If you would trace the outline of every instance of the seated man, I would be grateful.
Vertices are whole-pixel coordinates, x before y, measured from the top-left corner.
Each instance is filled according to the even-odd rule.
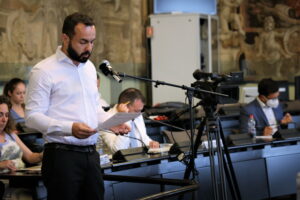
[[[245,106],[241,109],[240,120],[240,129],[241,133],[248,133],[248,120],[250,115],[253,114],[256,124],[257,135],[261,135],[268,136],[273,135],[280,127],[282,128],[287,127],[288,123],[292,122],[292,118],[289,113],[283,114],[282,106],[279,102],[278,98],[279,94],[279,87],[276,81],[269,79],[262,79],[258,85],[258,92],[259,94],[257,98]]]
[[[141,115],[129,122],[127,122],[131,124],[131,132],[127,135],[133,138],[128,138],[129,137],[114,134],[106,132],[102,132],[102,136],[103,140],[106,144],[112,153],[115,153],[117,150],[144,146],[141,141],[146,145],[151,147],[150,148],[159,148],[159,143],[150,139],[146,132],[146,129],[143,116]],[[108,111],[113,114],[117,112],[141,112],[144,106],[144,97],[141,92],[137,89],[133,88],[128,88],[121,93],[119,97],[118,104]],[[132,139],[134,138],[138,139]]]
[[[101,94],[99,92],[100,100],[99,98],[100,104],[105,111],[108,110],[109,110],[110,105],[106,102],[107,101],[103,99]],[[97,87],[99,91],[100,88],[100,76],[97,72]]]

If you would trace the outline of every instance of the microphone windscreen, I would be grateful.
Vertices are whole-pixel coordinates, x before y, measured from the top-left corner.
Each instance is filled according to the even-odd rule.
[[[106,77],[109,73],[109,70],[106,62],[102,62],[99,66],[99,68]]]
[[[193,76],[196,80],[200,80],[202,78],[201,75],[201,70],[200,69],[196,69],[193,73]]]

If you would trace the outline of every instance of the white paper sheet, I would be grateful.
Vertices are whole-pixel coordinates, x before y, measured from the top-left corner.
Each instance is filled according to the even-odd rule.
[[[133,113],[119,112],[117,113],[108,119],[104,122],[102,124],[99,128],[101,130],[107,130],[112,127],[122,124],[126,122],[134,119],[140,115],[142,114],[140,113]]]
[[[272,139],[273,138],[271,134],[270,136],[255,136],[256,139]]]
[[[169,151],[173,144],[164,143],[159,145],[161,146],[158,148],[150,148],[148,151],[148,153],[154,153],[152,154],[156,153],[160,153],[169,152]]]

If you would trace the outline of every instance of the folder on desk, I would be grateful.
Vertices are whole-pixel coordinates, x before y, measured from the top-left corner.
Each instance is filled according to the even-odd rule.
[[[250,134],[233,134],[228,136],[229,140],[234,146],[238,146],[243,145],[252,144],[253,142],[252,138]]]

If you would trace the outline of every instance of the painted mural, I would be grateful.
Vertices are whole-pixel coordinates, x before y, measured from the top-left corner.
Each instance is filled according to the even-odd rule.
[[[265,77],[271,77],[277,80],[286,80],[293,81],[295,76],[300,76],[300,0],[221,0],[219,6],[220,26],[221,68],[224,73],[228,73],[232,71],[243,71],[245,76],[246,80],[259,80]]]
[[[36,63],[54,53],[58,45],[60,45],[61,26],[65,17],[70,14],[77,11],[89,14],[95,20],[97,31],[97,35],[96,42],[91,59],[97,66],[103,59],[107,59],[114,63],[138,64],[142,65],[145,64],[145,50],[143,38],[144,25],[143,18],[143,1],[139,1],[131,0],[122,2],[121,0],[24,0],[0,0],[0,67],[1,69],[0,80],[4,81],[9,79],[13,76],[17,76],[26,79],[31,67]]]

